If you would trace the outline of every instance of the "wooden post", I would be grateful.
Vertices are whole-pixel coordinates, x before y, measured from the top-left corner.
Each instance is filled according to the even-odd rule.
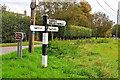
[[[55,33],[51,32],[52,40],[54,40],[54,34]]]
[[[36,0],[31,0],[30,9],[31,7],[31,25],[35,25],[35,15],[36,9],[35,11],[36,4]],[[30,53],[34,52],[34,33],[36,32],[32,31],[28,31],[30,32],[29,35],[30,33],[29,38],[29,51]]]

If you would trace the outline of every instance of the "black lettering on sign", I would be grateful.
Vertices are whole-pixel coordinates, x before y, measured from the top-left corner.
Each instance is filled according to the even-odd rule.
[[[34,29],[43,29],[40,27],[34,27]]]
[[[63,23],[57,23],[57,25],[63,25]]]
[[[57,21],[55,20],[49,20],[49,24],[53,24],[53,25],[57,24]]]
[[[56,30],[56,28],[49,28],[49,30]]]

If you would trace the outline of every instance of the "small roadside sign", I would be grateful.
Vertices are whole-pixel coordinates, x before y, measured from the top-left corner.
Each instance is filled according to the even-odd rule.
[[[48,18],[47,22],[48,25],[52,25],[65,26],[66,25],[66,21],[61,20],[49,19]]]
[[[48,31],[54,32],[58,32],[58,27],[48,27]]]
[[[41,26],[31,25],[30,28],[31,31],[45,31],[45,26]]]
[[[24,37],[23,32],[16,32],[15,35],[15,39],[18,40],[23,40]]]

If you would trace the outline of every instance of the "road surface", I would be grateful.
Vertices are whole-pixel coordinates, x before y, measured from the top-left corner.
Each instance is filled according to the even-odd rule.
[[[0,55],[6,54],[14,51],[17,51],[17,46],[11,46],[9,47],[0,47]],[[28,46],[22,46],[22,49],[28,48]],[[34,47],[41,46],[43,45],[34,45]]]

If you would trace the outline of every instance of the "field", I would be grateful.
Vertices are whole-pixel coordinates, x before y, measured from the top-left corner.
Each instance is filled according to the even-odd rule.
[[[58,40],[50,41],[49,44],[48,63],[48,67],[46,68],[42,68],[41,65],[41,56],[42,52],[41,47],[36,47],[34,53],[30,53],[29,54],[28,49],[24,49],[23,52],[23,58],[21,59],[15,55],[17,55],[17,52],[13,52],[2,56],[2,77],[5,78],[118,78],[118,41],[114,39],[110,39],[100,38],[97,40],[93,39],[79,40],[68,40],[62,41]]]

